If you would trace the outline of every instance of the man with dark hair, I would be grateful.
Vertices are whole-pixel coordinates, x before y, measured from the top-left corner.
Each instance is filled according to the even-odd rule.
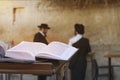
[[[41,30],[35,34],[34,39],[33,41],[36,42],[41,42],[47,44],[48,44],[47,39],[46,41],[46,37],[48,30],[51,28],[47,26],[49,25],[45,24],[41,24],[41,25],[37,27]],[[46,80],[46,76],[38,76],[38,80]]]
[[[87,55],[91,50],[90,46],[89,41],[88,39],[83,37],[84,32],[85,33],[84,29],[84,25],[80,24],[75,24],[74,26],[75,36],[69,40],[69,45],[71,45],[77,48],[78,48],[78,50],[73,56],[70,61],[69,67],[71,71],[71,80],[85,80],[85,75],[87,64],[86,57]]]

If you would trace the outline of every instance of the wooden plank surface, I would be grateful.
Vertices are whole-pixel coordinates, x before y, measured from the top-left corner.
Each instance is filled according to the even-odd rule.
[[[16,69],[17,70],[13,69],[0,69],[0,73],[14,74],[27,74],[40,75],[48,75],[49,76],[54,74],[54,71],[52,70],[22,70],[24,69],[20,70]]]
[[[38,70],[36,69],[48,70],[53,69],[53,64],[51,63],[35,63],[31,64],[19,63],[0,63],[0,69],[34,69]]]
[[[59,63],[58,62],[55,64],[54,64],[50,62],[46,62],[42,63],[34,63],[30,64],[20,63],[0,63],[0,73],[5,73],[20,74],[27,74],[42,75],[51,75],[59,73],[59,69],[60,70],[62,66],[65,66],[63,65],[67,62],[63,62]]]
[[[112,58],[112,57],[116,58],[120,58],[120,53],[107,53],[109,54],[105,54],[104,57]]]

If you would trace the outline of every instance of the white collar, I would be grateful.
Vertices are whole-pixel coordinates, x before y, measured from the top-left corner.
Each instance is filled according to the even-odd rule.
[[[38,31],[44,36],[45,36],[43,32],[42,31]]]
[[[80,34],[77,34],[77,35],[71,38],[70,39],[68,44],[71,45],[78,41],[79,40],[84,36]]]

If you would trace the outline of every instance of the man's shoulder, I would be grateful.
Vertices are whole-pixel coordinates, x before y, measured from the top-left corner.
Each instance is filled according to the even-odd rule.
[[[38,32],[34,35],[38,35],[42,36],[43,35],[39,32]]]
[[[89,41],[89,39],[84,37],[81,39]]]

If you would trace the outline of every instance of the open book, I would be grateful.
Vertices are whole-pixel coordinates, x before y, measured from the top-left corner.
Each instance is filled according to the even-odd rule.
[[[22,41],[22,42],[15,46],[7,50],[5,56],[8,57],[14,58],[17,59],[30,60],[34,60],[37,58],[35,57],[42,58],[52,59],[59,60],[69,60],[74,54],[78,49],[74,47],[68,45],[64,43],[55,41],[52,42],[47,45],[43,43],[37,42],[32,42]]]

